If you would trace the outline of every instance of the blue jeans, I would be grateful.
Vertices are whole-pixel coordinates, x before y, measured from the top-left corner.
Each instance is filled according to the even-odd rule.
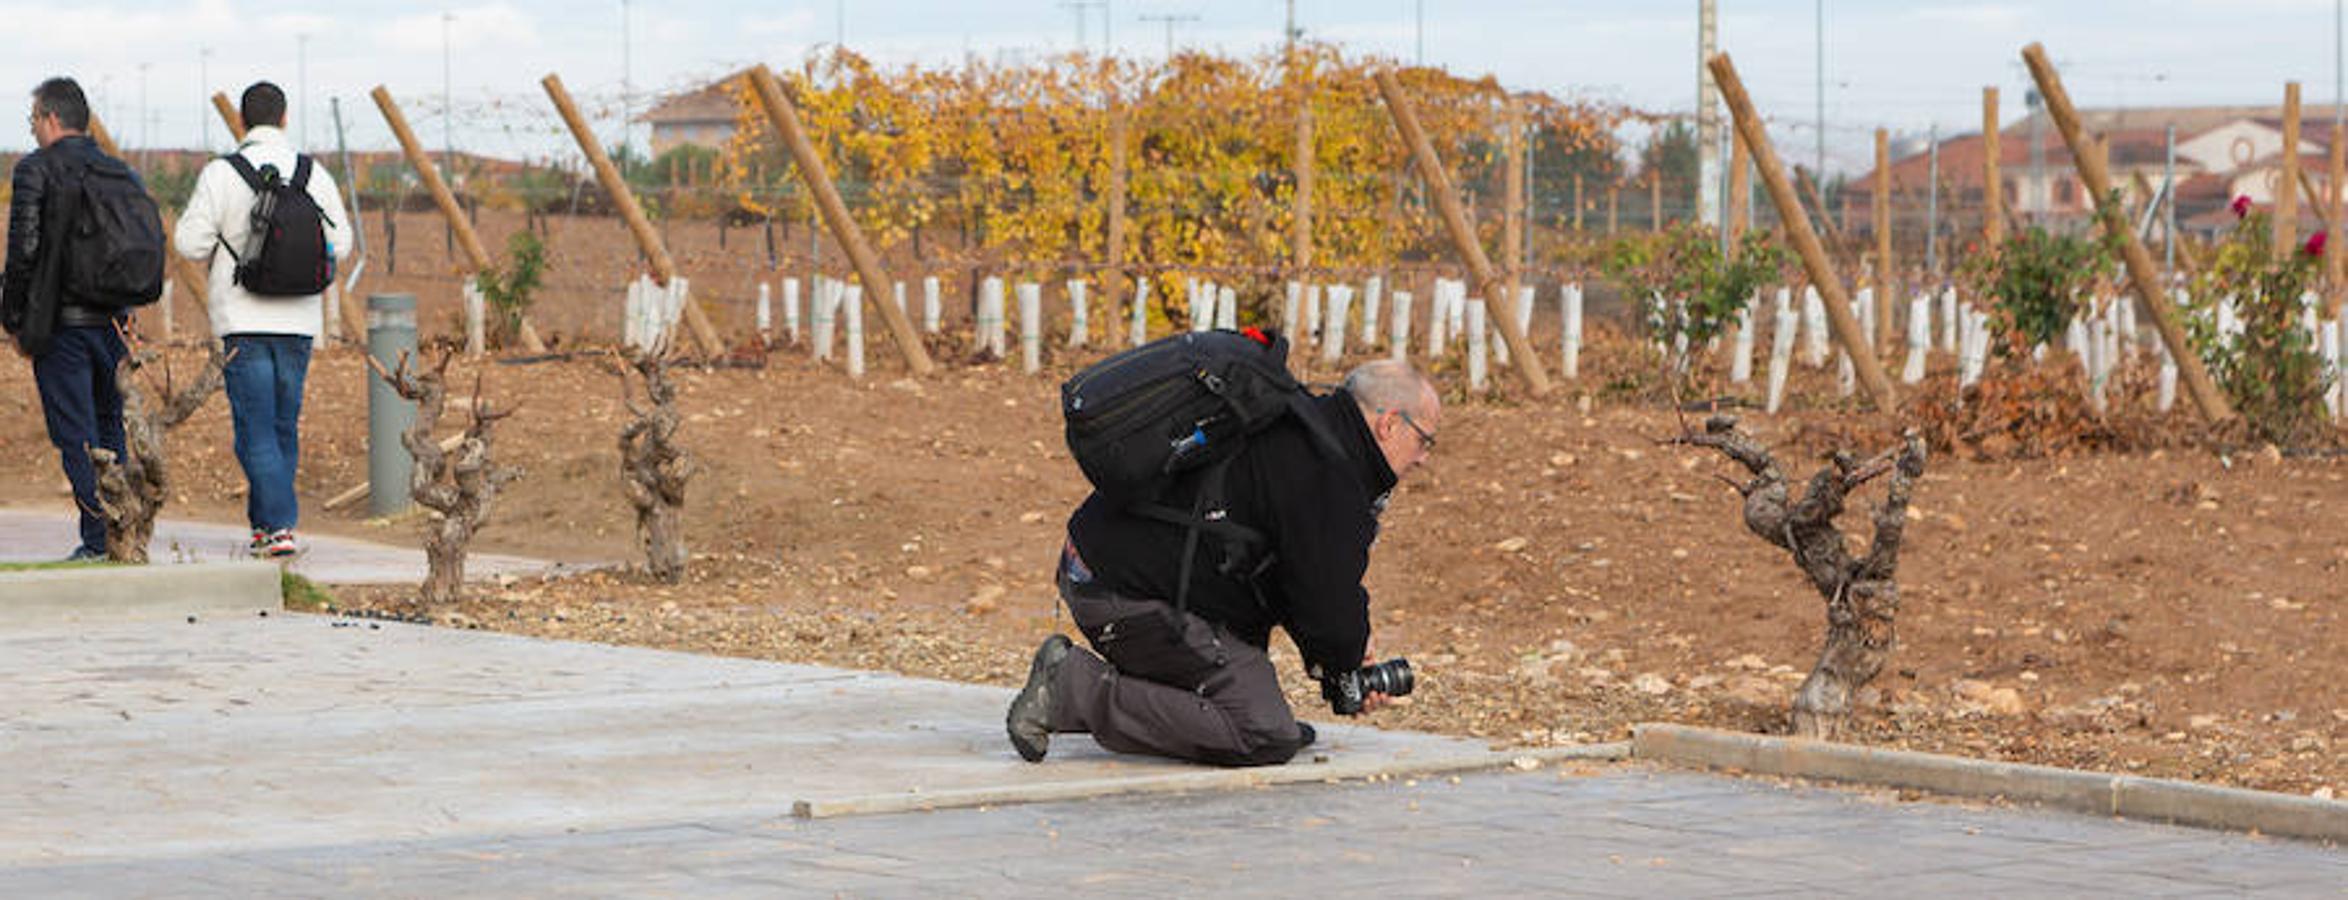
[[[224,389],[230,406],[234,435],[234,452],[248,480],[247,515],[251,528],[261,531],[291,530],[298,524],[299,510],[294,484],[299,457],[299,421],[312,340],[306,336],[275,334],[232,334],[224,338],[224,351],[231,354],[224,371]]]
[[[114,451],[118,456],[124,451],[123,400],[115,377],[126,348],[112,326],[59,328],[49,349],[32,363],[47,430],[73,490],[79,512],[80,550],[96,553],[105,552],[107,531],[99,510],[95,468],[87,450],[94,446]]]

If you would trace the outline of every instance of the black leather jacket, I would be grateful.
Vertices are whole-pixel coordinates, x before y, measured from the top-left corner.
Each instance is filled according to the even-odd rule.
[[[18,160],[13,172],[4,275],[0,273],[0,325],[15,334],[47,311],[38,306],[50,300],[32,296],[36,267],[48,248],[41,245],[53,190],[71,184],[76,172],[103,154],[93,139],[79,134],[63,138]],[[82,327],[108,324],[112,319],[106,312],[79,307],[71,298],[63,298],[54,320],[54,327]]]

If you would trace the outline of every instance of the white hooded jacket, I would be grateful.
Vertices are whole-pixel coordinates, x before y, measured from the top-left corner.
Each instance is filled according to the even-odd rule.
[[[318,337],[322,324],[322,295],[302,297],[263,297],[250,294],[234,283],[235,259],[221,249],[223,241],[245,256],[251,243],[250,214],[257,197],[225,159],[214,159],[201,170],[189,200],[176,225],[173,241],[177,253],[193,261],[210,263],[208,283],[210,321],[216,338],[236,334],[279,334]],[[353,226],[335,182],[324,165],[313,159],[307,190],[323,214],[327,241],[338,263],[350,254]],[[261,126],[250,129],[237,151],[257,169],[273,166],[290,179],[298,154],[280,127]]]

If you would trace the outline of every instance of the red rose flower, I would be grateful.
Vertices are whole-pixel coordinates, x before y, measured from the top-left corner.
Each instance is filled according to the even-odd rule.
[[[2305,254],[2312,257],[2322,257],[2327,245],[2327,231],[2317,231],[2308,238],[2302,249]]]
[[[2246,195],[2240,195],[2233,200],[2230,207],[2232,212],[2238,219],[2246,217],[2253,205],[2251,199]]]

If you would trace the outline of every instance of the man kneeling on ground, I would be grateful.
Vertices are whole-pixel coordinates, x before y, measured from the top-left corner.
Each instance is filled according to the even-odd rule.
[[[1400,477],[1428,459],[1440,421],[1440,402],[1430,381],[1407,363],[1381,360],[1353,369],[1337,392],[1311,399],[1344,455],[1327,459],[1293,417],[1259,433],[1230,465],[1224,490],[1228,519],[1258,530],[1269,544],[1256,559],[1235,565],[1217,540],[1196,541],[1187,608],[1174,628],[1160,629],[1178,649],[1121,639],[1118,626],[1171,609],[1183,571],[1186,528],[1119,507],[1094,493],[1072,514],[1056,580],[1062,597],[1095,653],[1074,647],[1066,636],[1054,634],[1037,650],[1027,683],[1006,715],[1010,741],[1025,760],[1041,761],[1053,733],[1090,733],[1103,748],[1232,767],[1285,763],[1316,738],[1311,726],[1295,720],[1266,651],[1273,626],[1287,630],[1312,676],[1326,680],[1368,664],[1371,626],[1362,578],[1386,500]],[[1190,505],[1199,489],[1197,472],[1174,483],[1167,505]],[[1387,699],[1372,693],[1362,707],[1373,710]]]

